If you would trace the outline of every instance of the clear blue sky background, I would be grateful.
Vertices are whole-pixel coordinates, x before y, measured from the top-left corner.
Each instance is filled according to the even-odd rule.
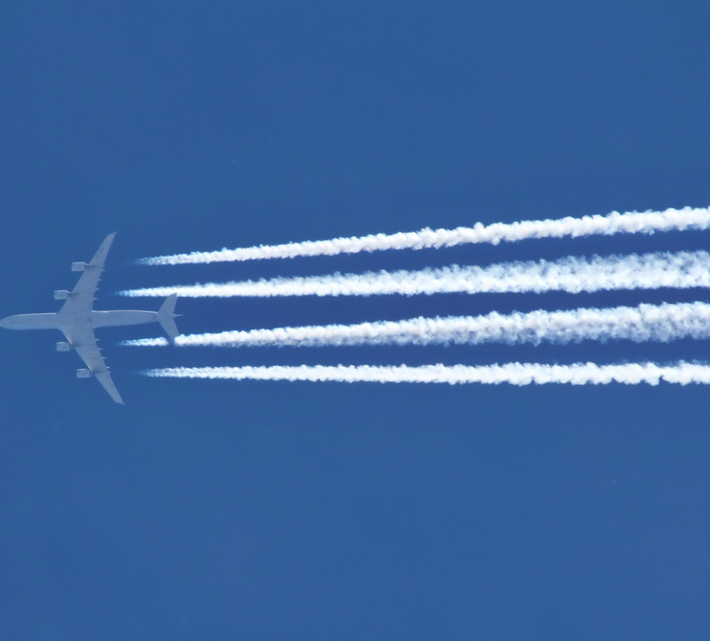
[[[141,326],[99,335],[127,407],[115,406],[96,382],[76,380],[77,355],[54,352],[60,333],[0,333],[0,637],[13,640],[372,639],[706,639],[710,633],[709,390],[701,387],[455,387],[151,380],[134,375],[143,368],[169,365],[344,363],[483,363],[709,359],[707,343],[686,341],[669,345],[585,344],[570,346],[204,350],[132,349],[116,345],[123,338],[158,335],[159,327]],[[527,242],[514,245],[193,267],[136,267],[130,262],[145,255],[385,232],[710,203],[710,8],[707,2],[638,1],[592,2],[376,2],[4,2],[0,10],[0,271],[3,275],[0,315],[58,309],[51,292],[75,285],[69,262],[89,259],[107,232],[118,231],[96,307],[127,307],[113,292],[124,288],[216,280],[460,264],[708,246],[710,233]],[[187,332],[459,314],[707,299],[705,290],[584,295],[387,297],[370,299],[180,300],[180,328]],[[159,300],[130,303],[157,310]]]

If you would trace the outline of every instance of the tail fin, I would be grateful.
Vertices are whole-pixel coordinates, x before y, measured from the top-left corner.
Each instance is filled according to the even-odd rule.
[[[176,324],[174,320],[175,316],[174,312],[177,298],[177,294],[172,294],[166,298],[159,310],[159,316],[158,320],[172,342],[179,334]]]

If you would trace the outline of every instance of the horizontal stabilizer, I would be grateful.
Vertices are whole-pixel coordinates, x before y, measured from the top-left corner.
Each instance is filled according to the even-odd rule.
[[[177,316],[174,313],[177,298],[177,294],[172,294],[167,297],[159,310],[159,315],[158,320],[172,342],[179,334],[174,318]]]
[[[158,321],[161,325],[172,342],[179,334],[175,321],[171,318]]]
[[[161,315],[172,316],[174,313],[177,298],[177,294],[172,294],[167,297],[158,312]]]

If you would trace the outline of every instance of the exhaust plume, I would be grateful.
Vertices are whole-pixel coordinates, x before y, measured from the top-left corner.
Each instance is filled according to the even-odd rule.
[[[451,230],[426,228],[416,232],[369,235],[365,236],[261,246],[206,252],[199,252],[144,258],[139,263],[151,265],[170,265],[196,263],[226,262],[325,255],[407,249],[440,248],[472,243],[488,243],[513,242],[526,239],[574,237],[594,235],[612,235],[622,233],[644,233],[649,234],[660,231],[695,229],[702,230],[710,228],[710,209],[686,207],[682,209],[668,209],[664,211],[629,212],[625,213],[613,212],[605,216],[599,215],[553,219],[521,221],[512,223],[496,223],[485,226],[479,222],[472,227],[461,227]]]
[[[633,363],[614,365],[599,365],[592,363],[579,363],[571,365],[549,365],[533,363],[514,363],[485,366],[445,366],[441,364],[415,367],[402,366],[297,366],[172,368],[148,370],[142,374],[153,377],[224,379],[242,380],[246,379],[263,380],[402,383],[494,384],[507,383],[520,386],[532,384],[563,383],[575,385],[620,383],[629,385],[644,383],[657,386],[660,381],[683,385],[693,383],[710,384],[710,366],[681,362],[664,367],[653,363]]]
[[[690,303],[653,305],[642,304],[637,307],[591,308],[550,312],[542,310],[504,315],[497,313],[473,317],[417,318],[399,321],[385,321],[347,325],[308,326],[198,334],[176,337],[175,344],[179,346],[207,346],[230,347],[263,346],[319,347],[328,346],[463,344],[473,345],[494,342],[512,344],[549,342],[559,344],[589,340],[605,341],[623,339],[638,342],[667,342],[684,338],[710,339],[710,303]],[[164,337],[123,341],[126,346],[165,346],[170,344]]]
[[[710,254],[704,251],[688,252],[599,257],[568,257],[555,261],[538,261],[502,263],[485,267],[473,266],[455,266],[417,271],[371,272],[360,274],[338,274],[310,277],[278,278],[268,280],[215,283],[135,289],[119,292],[125,297],[163,297],[174,294],[184,297],[263,297],[286,296],[363,296],[393,294],[410,295],[444,293],[494,293],[563,291],[574,293],[607,290],[710,287]]]

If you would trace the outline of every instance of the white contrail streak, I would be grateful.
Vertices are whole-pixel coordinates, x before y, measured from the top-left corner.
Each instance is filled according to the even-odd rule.
[[[200,252],[145,258],[138,262],[151,265],[170,265],[194,263],[226,262],[352,253],[399,249],[439,248],[472,243],[484,243],[497,244],[503,241],[513,242],[525,239],[575,237],[594,235],[612,235],[622,233],[653,233],[657,231],[683,230],[690,229],[702,230],[710,228],[710,208],[685,208],[681,209],[625,213],[613,212],[605,216],[599,215],[515,222],[511,224],[497,223],[485,226],[479,223],[471,227],[461,227],[451,230],[426,228],[416,232],[374,235],[243,248],[206,252]]]
[[[549,365],[533,363],[515,363],[485,366],[445,366],[441,364],[416,367],[400,366],[297,366],[172,368],[148,370],[143,374],[153,377],[308,381],[404,383],[492,384],[509,383],[515,385],[565,383],[574,385],[619,383],[626,384],[646,383],[657,386],[660,381],[684,385],[692,383],[710,384],[710,366],[680,362],[670,366],[662,366],[652,363],[634,363],[615,365],[599,365],[592,363],[579,363],[571,365]]]
[[[710,254],[704,251],[688,252],[583,258],[569,257],[555,261],[501,263],[485,267],[473,266],[456,266],[418,271],[372,272],[361,274],[338,274],[310,277],[280,278],[268,280],[215,283],[124,290],[121,295],[132,297],[164,297],[174,293],[184,297],[263,297],[286,296],[364,296],[389,294],[484,293],[565,291],[574,293],[607,290],[710,287]]]
[[[177,346],[214,346],[225,347],[270,346],[319,347],[327,346],[465,344],[473,345],[492,342],[512,344],[548,342],[562,344],[584,340],[605,340],[622,339],[638,342],[667,342],[684,338],[703,339],[710,338],[710,303],[688,303],[654,305],[642,304],[637,307],[591,308],[550,312],[542,310],[504,315],[494,312],[487,315],[472,317],[418,318],[399,321],[385,321],[347,325],[288,327],[179,336],[174,340]],[[123,341],[126,346],[165,346],[169,344],[164,337]]]

